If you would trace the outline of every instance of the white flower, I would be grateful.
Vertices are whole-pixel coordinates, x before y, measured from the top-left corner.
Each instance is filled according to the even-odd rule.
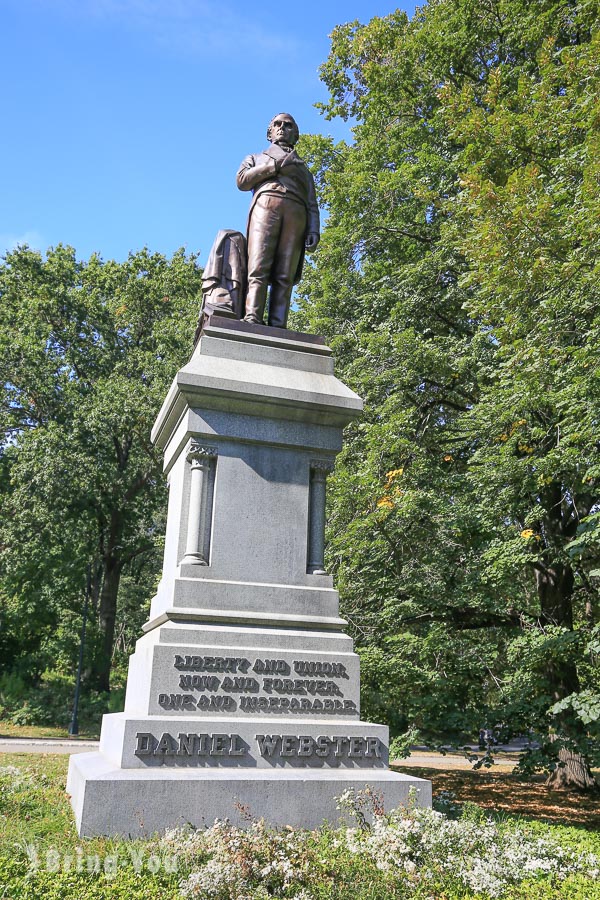
[[[509,887],[529,877],[550,875],[560,880],[578,871],[589,878],[598,878],[600,861],[594,854],[576,854],[562,848],[549,839],[538,838],[521,828],[497,825],[491,820],[450,820],[437,811],[426,808],[412,808],[385,816],[375,815],[371,826],[338,829],[331,843],[336,850],[345,847],[349,852],[400,882],[422,882],[445,873],[459,879],[468,890],[500,899]],[[253,822],[245,831],[222,821],[204,830],[183,829],[166,833],[162,841],[170,850],[188,852],[192,861],[196,853],[211,858],[180,884],[183,897],[211,899],[226,896],[232,900],[263,900],[284,891],[295,900],[311,900],[310,892],[302,885],[321,878],[322,866],[329,862],[322,858],[323,851],[315,847],[318,855],[308,849],[315,837],[308,832],[290,829],[282,832],[268,829],[264,822]],[[349,789],[339,799],[364,812],[369,797]]]

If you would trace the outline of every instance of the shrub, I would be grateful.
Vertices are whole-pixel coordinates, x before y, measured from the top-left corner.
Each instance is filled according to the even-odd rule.
[[[220,821],[205,830],[171,831],[162,841],[171,849],[184,854],[193,871],[180,885],[183,897],[216,900],[239,900],[277,896],[298,900],[351,896],[350,885],[354,885],[354,896],[374,898],[403,897],[473,896],[495,898],[505,896],[512,886],[548,881],[561,883],[570,878],[597,879],[600,873],[600,858],[594,855],[565,849],[549,837],[537,835],[514,823],[496,824],[473,804],[465,805],[461,819],[452,820],[434,809],[410,807],[384,815],[374,792],[349,790],[339,798],[339,807],[351,813],[360,826],[312,832],[297,830],[272,830],[261,821],[252,821],[245,830]]]
[[[0,718],[19,726],[33,725],[38,726],[49,725],[66,727],[71,720],[74,696],[74,682],[72,678],[53,672],[45,672],[39,685],[27,685],[19,675],[8,673],[0,674]],[[97,692],[83,692],[80,697],[79,708],[80,723],[95,727],[108,707],[108,695]],[[113,702],[117,708],[122,700],[117,696]]]

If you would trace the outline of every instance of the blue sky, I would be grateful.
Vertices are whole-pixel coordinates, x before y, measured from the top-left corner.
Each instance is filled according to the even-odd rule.
[[[226,227],[244,230],[249,197],[235,187],[235,174],[243,155],[264,148],[266,124],[275,112],[290,111],[304,132],[332,133],[337,139],[349,134],[343,123],[327,123],[312,106],[327,96],[316,72],[329,53],[328,35],[337,23],[387,14],[398,6],[413,14],[415,4],[356,0],[283,0],[256,4],[229,0],[0,0],[0,71],[2,90],[3,139],[1,143],[0,254],[19,241],[43,250],[60,242],[73,245],[82,259],[96,251],[106,258],[124,259],[129,251],[145,246],[169,255],[181,245],[205,261],[216,230]]]

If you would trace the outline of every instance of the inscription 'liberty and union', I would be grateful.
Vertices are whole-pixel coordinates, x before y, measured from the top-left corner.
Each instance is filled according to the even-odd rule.
[[[282,659],[257,658],[254,662],[245,657],[186,655],[175,654],[174,667],[179,673],[178,692],[163,692],[158,695],[158,704],[163,710],[172,711],[233,712],[238,709],[247,713],[282,713],[295,712],[356,715],[358,711],[356,702],[346,698],[340,686],[334,679],[349,679],[346,667],[340,662],[296,660],[290,663]],[[232,695],[239,695],[238,700]]]
[[[267,675],[272,674],[286,675],[291,673],[291,666],[283,659],[256,659],[254,666],[248,658],[212,656],[190,655],[183,656],[176,654],[174,660],[174,667],[179,670],[218,672],[248,672],[251,667],[254,672]],[[333,662],[297,660],[293,662],[294,671],[299,675],[306,676],[325,676],[343,678],[349,678],[346,668],[342,663]]]

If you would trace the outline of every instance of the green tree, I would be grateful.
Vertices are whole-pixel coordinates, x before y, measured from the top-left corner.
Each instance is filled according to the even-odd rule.
[[[299,324],[325,334],[332,342],[341,374],[366,400],[366,415],[353,429],[331,485],[330,555],[347,612],[370,656],[378,647],[400,683],[411,684],[411,668],[422,673],[422,700],[397,696],[389,717],[417,723],[432,736],[464,735],[491,717],[555,734],[544,748],[546,761],[577,753],[581,767],[558,766],[553,779],[593,786],[588,764],[597,746],[597,672],[592,629],[597,615],[598,491],[598,59],[596,3],[511,0],[433,0],[410,20],[402,13],[337,27],[322,75],[331,93],[324,115],[356,119],[352,145],[316,137],[304,141],[329,218],[314,266],[305,276]],[[381,697],[377,666],[370,666],[367,689]]]
[[[3,445],[2,545],[4,612],[8,622],[11,651],[5,665],[18,663],[19,654],[27,656],[21,665],[35,674],[57,650],[55,636],[65,618],[73,626],[73,610],[79,610],[88,567],[92,574],[92,594],[98,634],[92,666],[93,684],[100,690],[109,690],[119,586],[124,572],[133,572],[141,559],[155,553],[166,489],[160,476],[160,458],[150,443],[150,430],[173,374],[189,355],[196,316],[201,274],[193,258],[178,250],[171,260],[144,250],[131,256],[123,263],[102,260],[96,255],[81,263],[71,248],[59,246],[43,256],[24,247],[8,254],[0,270],[0,343]]]

